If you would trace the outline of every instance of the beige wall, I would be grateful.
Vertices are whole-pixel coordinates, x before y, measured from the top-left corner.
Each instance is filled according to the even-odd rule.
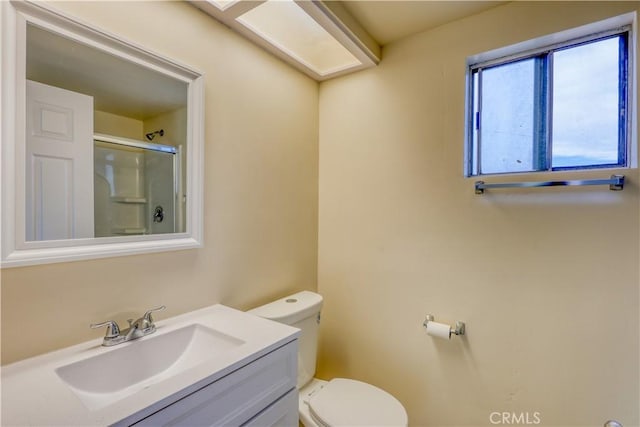
[[[623,170],[629,182],[621,193],[599,187],[495,191],[480,197],[474,194],[472,178],[463,178],[465,60],[467,56],[637,9],[638,2],[543,3],[518,1],[386,46],[379,67],[321,84],[320,95],[320,174],[318,290],[325,296],[319,365],[319,377],[347,376],[371,382],[393,392],[407,408],[411,426],[490,426],[490,412],[528,413],[532,423],[537,411],[544,426],[601,426],[612,417],[627,426],[639,426],[639,241],[638,170]],[[428,337],[421,326],[427,312],[444,322],[467,321],[467,336],[448,341]],[[607,178],[609,170],[583,175]]]
[[[160,130],[164,130],[163,135],[156,134],[153,138],[152,143],[165,144],[177,146],[186,144],[187,126],[187,108],[181,108],[179,109],[146,119],[143,123],[144,130],[144,134]],[[147,141],[143,135],[144,140]]]
[[[111,113],[95,110],[94,113],[94,133],[99,133],[127,138],[142,140],[144,138],[143,129],[144,124],[142,121],[123,116],[118,115]]]
[[[289,292],[316,288],[317,244],[318,122],[318,85],[244,40],[185,2],[56,2],[55,6],[86,21],[205,72],[206,143],[205,152],[204,248],[200,249],[2,270],[2,362],[6,363],[100,336],[104,331],[89,330],[88,323],[113,318],[120,322],[158,304],[167,304],[167,310],[158,315],[158,320],[217,302],[244,309]]]

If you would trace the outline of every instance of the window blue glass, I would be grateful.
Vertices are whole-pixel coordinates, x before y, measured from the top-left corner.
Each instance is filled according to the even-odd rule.
[[[480,155],[481,169],[483,173],[493,173],[516,172],[535,170],[536,161],[533,151],[535,95],[534,91],[535,59],[526,59],[519,61],[494,67],[483,72],[481,85],[482,93],[480,100],[480,110],[482,114],[479,118],[481,124],[478,129],[481,142],[485,142],[480,145]]]
[[[553,129],[552,136],[553,146],[552,167],[559,167],[603,165],[613,165],[618,164],[619,113],[620,109],[619,88],[620,76],[619,69],[620,53],[618,37],[604,40],[562,50],[554,53],[553,60]]]

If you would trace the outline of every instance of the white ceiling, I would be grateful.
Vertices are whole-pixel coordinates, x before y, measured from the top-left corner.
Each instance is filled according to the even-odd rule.
[[[344,6],[350,13],[381,46],[410,35],[425,31],[455,20],[478,13],[505,3],[506,1],[446,1],[418,0],[412,1],[390,0],[384,1],[372,0],[348,0],[343,2]]]

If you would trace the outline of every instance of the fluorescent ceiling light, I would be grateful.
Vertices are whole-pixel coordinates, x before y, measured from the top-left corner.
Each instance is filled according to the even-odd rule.
[[[366,31],[349,13],[340,1],[325,0],[187,0],[196,7],[228,26],[251,41],[318,81],[326,80],[341,75],[374,66],[380,61],[381,54],[380,47]]]
[[[269,0],[237,17],[237,21],[285,53],[320,75],[324,76],[350,68],[362,65],[361,61],[357,58],[317,22],[292,0]]]

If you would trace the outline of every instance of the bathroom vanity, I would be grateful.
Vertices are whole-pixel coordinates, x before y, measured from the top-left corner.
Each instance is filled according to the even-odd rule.
[[[5,366],[2,370],[2,425],[27,426],[53,425],[78,426],[98,425],[135,426],[180,425],[268,426],[298,426],[297,368],[298,330],[220,305],[210,307],[158,322],[156,333],[112,347],[102,347],[102,338]]]

